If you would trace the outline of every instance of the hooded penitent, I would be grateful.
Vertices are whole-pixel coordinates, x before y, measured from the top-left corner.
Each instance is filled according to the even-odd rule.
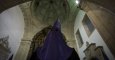
[[[72,54],[74,50],[74,49],[71,48],[67,46],[65,40],[64,42],[63,36],[61,32],[61,25],[59,21],[60,20],[56,20],[56,21],[53,26],[52,28],[47,35],[45,39],[44,45],[36,50],[37,60],[39,59],[40,60],[65,60],[72,59],[70,57]]]

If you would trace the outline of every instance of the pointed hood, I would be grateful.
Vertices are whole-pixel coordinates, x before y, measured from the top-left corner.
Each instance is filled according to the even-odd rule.
[[[67,46],[66,43],[63,38],[61,31],[61,25],[59,19],[57,20],[56,21],[53,26],[51,30],[46,37],[44,44],[41,48],[38,53],[38,55],[40,59],[41,60],[67,60],[71,54],[73,50],[73,49]]]

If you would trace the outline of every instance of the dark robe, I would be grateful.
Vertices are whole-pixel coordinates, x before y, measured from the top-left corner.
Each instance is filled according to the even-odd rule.
[[[31,60],[35,60],[33,59],[38,60],[79,60],[79,58],[77,54],[74,49],[67,46],[65,40],[64,42],[63,36],[61,32],[61,25],[58,19],[54,24],[51,30],[48,34],[45,39],[44,45],[36,50],[36,51],[33,55]]]
[[[11,57],[7,60],[12,60],[13,59],[13,55],[11,55]]]
[[[73,49],[72,53],[68,58],[67,60],[80,60],[80,59],[76,51]],[[30,60],[40,60],[38,56],[37,55],[37,51],[35,51],[32,55]]]
[[[73,49],[73,51],[69,58],[67,59],[70,60],[80,60],[80,59],[76,51]]]

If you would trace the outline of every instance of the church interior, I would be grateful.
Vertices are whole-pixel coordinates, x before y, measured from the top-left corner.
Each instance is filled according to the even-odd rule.
[[[113,0],[0,0],[0,60],[115,60],[115,6],[115,1]]]

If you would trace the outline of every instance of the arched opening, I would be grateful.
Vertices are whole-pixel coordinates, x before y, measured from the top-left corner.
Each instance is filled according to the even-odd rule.
[[[33,52],[34,54],[34,50],[35,51],[37,47],[41,47],[43,45],[44,39],[47,34],[50,30],[52,26],[50,25],[46,27],[42,29],[42,30],[35,34],[32,40],[30,48],[28,55],[28,56],[27,60],[29,60],[32,54]]]
[[[46,27],[42,29],[42,30],[35,34],[32,40],[30,48],[28,55],[27,60],[31,60],[30,59],[32,55],[36,50],[38,47],[42,47],[44,43],[44,40],[49,31],[51,30],[52,26],[50,25]],[[64,35],[65,34],[62,34],[65,41],[66,41],[66,39]]]

